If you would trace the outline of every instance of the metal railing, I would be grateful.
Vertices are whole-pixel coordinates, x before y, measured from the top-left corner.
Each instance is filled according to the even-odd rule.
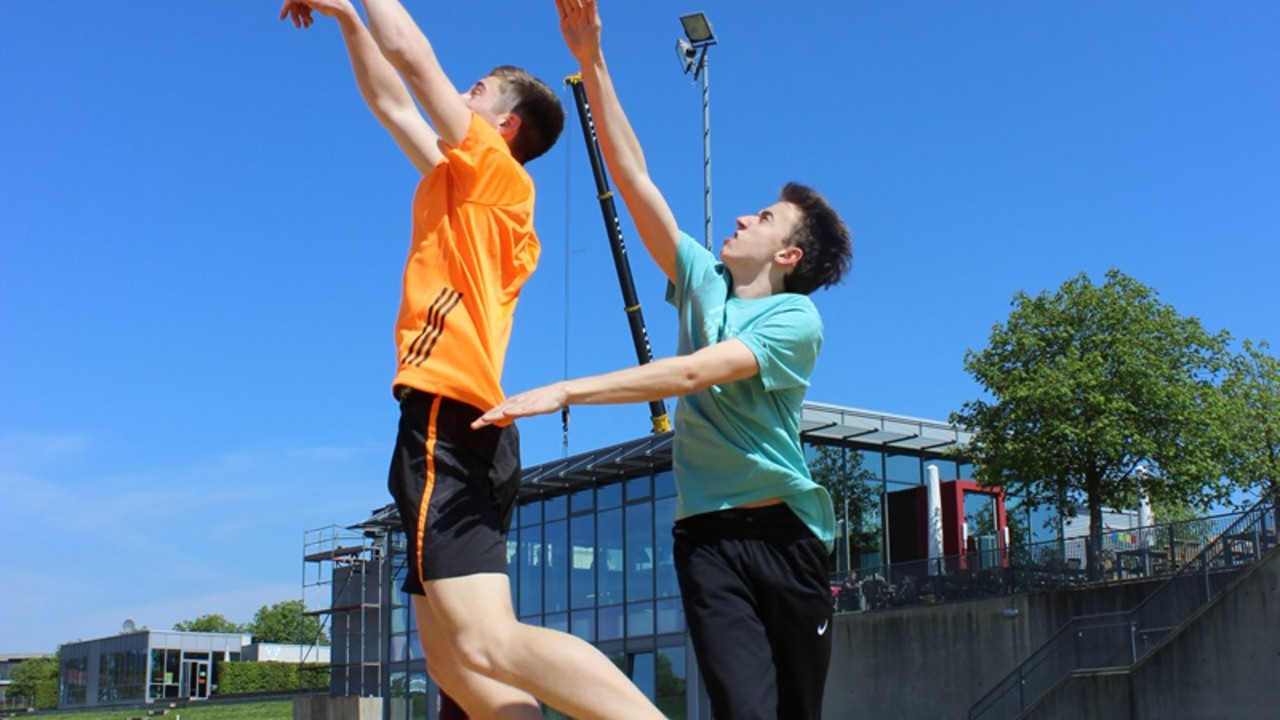
[[[993,548],[933,559],[858,567],[853,587],[846,587],[847,574],[832,574],[830,583],[837,612],[871,611],[921,604],[949,602],[1072,586],[1095,581],[1110,581],[1173,576],[1218,538],[1228,534],[1244,513],[1231,513],[1178,522],[1104,532],[1098,558],[1100,566],[1095,573],[1089,573],[1089,537],[1065,538],[1004,548]]]
[[[1076,670],[1132,666],[1174,632],[1277,543],[1276,503],[1273,497],[1266,497],[1219,532],[1195,555],[1182,564],[1177,572],[1130,611],[1074,618],[974,705],[967,716],[972,720],[1012,720]]]

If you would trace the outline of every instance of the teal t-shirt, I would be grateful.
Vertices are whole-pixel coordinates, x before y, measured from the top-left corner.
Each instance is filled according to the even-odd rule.
[[[808,296],[785,292],[764,298],[740,299],[731,296],[732,280],[727,268],[690,236],[682,234],[677,251],[675,281],[668,287],[667,298],[679,311],[678,354],[685,355],[725,340],[738,339],[750,349],[758,362],[759,375],[713,387],[680,398],[676,407],[673,452],[674,474],[678,491],[677,519],[735,507],[776,497],[783,500],[829,549],[834,543],[835,515],[829,493],[811,479],[800,444],[800,417],[805,391],[822,343],[822,321]]]

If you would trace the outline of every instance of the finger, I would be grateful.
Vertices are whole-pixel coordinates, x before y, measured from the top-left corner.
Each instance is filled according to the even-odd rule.
[[[568,16],[568,0],[555,0],[556,5],[559,17],[564,18]]]

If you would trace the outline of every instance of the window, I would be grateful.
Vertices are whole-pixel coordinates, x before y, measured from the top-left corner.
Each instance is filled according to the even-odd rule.
[[[571,607],[576,609],[592,607],[596,596],[596,581],[595,516],[590,514],[573,516],[570,521],[570,552],[569,563],[570,601]]]
[[[913,455],[890,454],[886,458],[885,469],[887,478],[899,481],[918,484],[922,482],[922,478],[920,458]]]
[[[687,686],[686,653],[684,647],[665,647],[658,649],[655,670],[655,704],[664,716],[672,720],[686,720]]]
[[[652,506],[648,503],[640,503],[627,506],[625,518],[627,575],[626,582],[626,601],[634,601],[650,599],[654,596],[654,576],[655,552],[653,540]]]
[[[564,519],[546,523],[544,540],[545,554],[544,580],[545,586],[544,611],[548,613],[567,611],[569,606],[568,589],[569,549],[567,534],[567,524]]]
[[[528,618],[539,615],[543,612],[542,595],[542,567],[543,555],[542,528],[536,525],[523,527],[520,534],[520,558],[519,594],[518,613],[521,618]]]
[[[674,566],[673,549],[673,540],[671,529],[673,524],[676,500],[673,496],[656,501],[654,510],[655,522],[654,548],[656,563],[655,572],[656,598],[679,597],[679,588]]]
[[[622,524],[622,513],[619,508],[599,513],[597,527],[596,564],[597,571],[598,603],[602,605],[621,603],[623,599],[624,577]]]

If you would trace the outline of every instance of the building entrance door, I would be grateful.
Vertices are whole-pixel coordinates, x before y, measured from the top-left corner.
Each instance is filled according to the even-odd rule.
[[[210,662],[206,660],[184,660],[183,671],[185,676],[184,687],[187,692],[187,696],[193,699],[201,699],[209,697],[209,670]]]

